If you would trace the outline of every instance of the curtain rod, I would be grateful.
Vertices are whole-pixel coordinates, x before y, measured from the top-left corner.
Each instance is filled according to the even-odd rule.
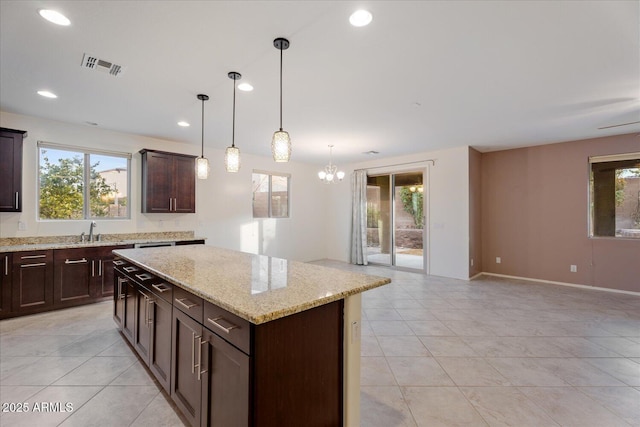
[[[385,168],[399,166],[414,164],[418,163],[431,162],[435,167],[435,159],[427,159],[425,160],[415,161],[388,165],[378,166],[366,168],[355,169],[354,171],[368,170],[373,169]]]

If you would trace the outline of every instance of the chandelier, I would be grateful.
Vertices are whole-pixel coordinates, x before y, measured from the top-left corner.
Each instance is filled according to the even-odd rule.
[[[332,151],[333,145],[328,145],[330,152],[330,159],[329,164],[325,166],[324,170],[318,172],[318,178],[328,184],[331,183],[335,183],[338,181],[342,181],[345,175],[344,171],[338,171],[337,166],[332,163]]]

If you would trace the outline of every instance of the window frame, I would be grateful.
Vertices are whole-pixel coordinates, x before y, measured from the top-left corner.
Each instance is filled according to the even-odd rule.
[[[257,174],[269,176],[268,177],[267,206],[267,216],[255,216],[255,211],[254,207],[255,199],[255,192],[252,188],[252,215],[253,219],[263,219],[267,218],[278,219],[285,219],[291,217],[291,174],[279,172],[273,172],[253,169],[252,174],[252,183],[253,181],[253,176]],[[273,176],[286,178],[287,186],[287,216],[273,216],[272,207],[272,199],[273,195],[272,191],[273,185]]]
[[[640,152],[632,152],[628,153],[610,155],[588,156],[587,185],[587,237],[590,239],[615,239],[636,240],[640,240],[639,238],[626,236],[621,236],[615,235],[600,235],[595,233],[596,225],[596,216],[594,200],[594,191],[595,179],[593,173],[593,165],[600,163],[610,163],[624,161],[640,160]]]
[[[36,157],[37,163],[36,172],[36,221],[43,222],[56,222],[97,220],[114,221],[130,220],[132,211],[131,206],[131,186],[132,176],[131,169],[132,153],[104,150],[58,143],[38,140],[37,143],[37,150]],[[41,149],[48,149],[73,152],[74,153],[83,155],[83,214],[82,218],[67,219],[57,218],[42,218],[40,214],[41,174]],[[120,217],[97,217],[91,216],[90,199],[87,194],[90,190],[91,179],[90,174],[90,162],[89,160],[91,155],[98,155],[122,158],[126,160],[127,164],[127,215]]]

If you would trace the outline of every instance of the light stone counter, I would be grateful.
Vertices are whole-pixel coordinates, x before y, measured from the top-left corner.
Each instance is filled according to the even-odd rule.
[[[254,324],[260,324],[354,295],[391,282],[388,278],[350,272],[299,262],[201,245],[191,246],[115,250],[115,254],[148,271],[216,305],[229,311]]]

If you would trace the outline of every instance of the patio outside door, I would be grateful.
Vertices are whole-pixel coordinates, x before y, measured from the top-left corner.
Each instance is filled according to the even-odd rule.
[[[367,201],[367,259],[370,263],[387,265],[416,270],[425,271],[426,259],[427,254],[425,250],[425,214],[424,171],[417,171],[373,176],[368,176]]]

